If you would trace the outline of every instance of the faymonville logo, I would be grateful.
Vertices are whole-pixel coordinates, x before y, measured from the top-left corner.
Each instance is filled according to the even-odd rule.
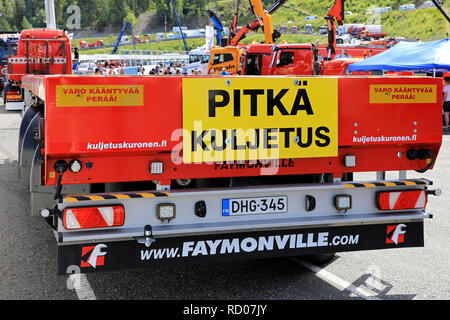
[[[387,234],[386,243],[389,244],[395,243],[397,245],[404,242],[404,238],[406,233],[406,225],[404,224],[399,224],[397,225],[388,226],[387,229]]]
[[[81,261],[80,267],[91,267],[95,268],[98,266],[103,266],[104,264],[104,259],[107,252],[101,249],[105,249],[108,247],[104,244],[99,244],[95,246],[90,246],[84,247],[82,248]]]

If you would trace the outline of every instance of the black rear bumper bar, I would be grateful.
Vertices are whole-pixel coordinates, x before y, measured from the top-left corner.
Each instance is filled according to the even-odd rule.
[[[310,228],[296,228],[273,231],[265,231],[238,233],[215,234],[168,238],[158,238],[148,247],[136,240],[101,242],[66,245],[59,245],[58,250],[58,273],[62,275],[75,272],[85,273],[144,267],[156,264],[204,263],[237,260],[244,260],[307,255],[324,253],[412,247],[424,247],[423,221],[416,222],[401,222],[377,224]]]

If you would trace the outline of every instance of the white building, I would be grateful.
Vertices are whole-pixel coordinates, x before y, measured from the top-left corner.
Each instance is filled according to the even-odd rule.
[[[433,7],[435,6],[433,2],[431,1],[425,1],[423,4],[423,8],[428,8]]]
[[[406,5],[402,5],[399,7],[399,11],[403,11],[414,10],[416,9],[415,4],[404,4]]]

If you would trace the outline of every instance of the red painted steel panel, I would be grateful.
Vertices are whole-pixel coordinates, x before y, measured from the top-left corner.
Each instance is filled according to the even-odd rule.
[[[181,101],[181,77],[175,77],[112,77],[98,76],[82,77],[74,76],[72,77],[48,77],[46,85],[46,129],[45,136],[46,154],[51,157],[70,154],[78,154],[93,155],[100,154],[140,152],[138,148],[123,148],[122,151],[117,151],[95,148],[94,145],[108,142],[119,143],[135,143],[168,141],[166,146],[148,148],[145,153],[153,153],[171,150],[176,143],[169,141],[173,130],[182,126]],[[65,86],[89,86],[88,90],[108,86],[122,86],[143,85],[143,105],[133,106],[56,106],[56,86]],[[102,93],[94,96],[103,97]]]
[[[418,170],[427,166],[427,159],[408,160],[405,155],[408,149],[428,148],[437,156],[442,140],[442,79],[411,77],[339,77],[338,118],[338,157],[290,159],[268,162],[264,160],[257,163],[249,162],[242,164],[181,164],[181,134],[171,137],[174,132],[182,127],[182,77],[119,76],[115,77],[95,76],[32,76],[23,81],[26,86],[40,93],[45,86],[46,117],[45,122],[45,184],[55,185],[57,176],[53,169],[54,162],[60,159],[68,161],[77,158],[83,163],[83,168],[79,173],[65,172],[62,184],[160,180],[163,185],[174,179],[243,176],[254,176],[268,174],[287,175],[317,173],[334,173],[338,175],[344,172],[406,170]],[[72,85],[87,88],[98,87],[143,86],[143,104],[134,106],[57,106],[56,91]],[[424,93],[424,102],[416,103],[422,99],[420,94],[408,103],[396,99],[394,103],[379,102],[386,98],[381,93],[370,94],[371,85],[377,88],[391,87],[392,91],[402,88],[434,87],[433,93]],[[118,144],[132,142],[143,143],[144,141],[159,142],[160,146],[148,148],[116,148],[112,145],[105,148],[106,143]],[[151,162],[156,160],[164,162],[164,174],[151,174],[149,170]],[[345,167],[343,163],[345,154],[356,155],[356,167]],[[72,100],[59,97],[58,103],[64,105]],[[98,149],[103,141],[103,150]],[[73,100],[77,105],[76,93]],[[161,144],[165,139],[167,144]]]
[[[441,78],[419,77],[344,77],[339,79],[339,146],[345,146],[403,144],[415,145],[440,143],[442,138],[442,82]],[[401,103],[370,103],[369,89],[371,85],[379,87],[386,86],[396,89],[413,86],[435,86],[436,101],[432,103],[414,103],[414,99],[400,99]],[[370,142],[358,141],[364,137],[373,137],[379,140],[389,137],[408,137],[412,139],[415,134],[414,141],[380,141]],[[406,96],[408,94],[399,92],[398,95]],[[417,95],[422,93],[411,93]]]

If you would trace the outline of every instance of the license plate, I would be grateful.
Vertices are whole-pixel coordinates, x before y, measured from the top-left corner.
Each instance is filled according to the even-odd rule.
[[[246,198],[222,199],[222,216],[242,215],[261,214],[283,213],[287,212],[287,196],[277,196],[273,197],[268,197]]]

